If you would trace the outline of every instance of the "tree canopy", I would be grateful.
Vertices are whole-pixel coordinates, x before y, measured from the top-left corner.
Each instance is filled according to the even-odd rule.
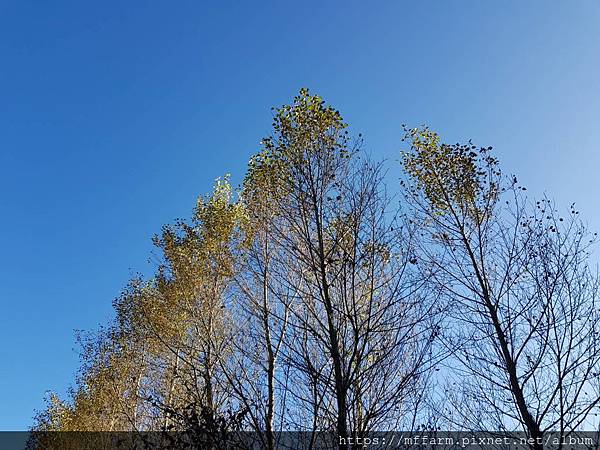
[[[192,433],[206,449],[220,445],[215,436],[235,430],[253,431],[262,448],[277,449],[281,431],[302,431],[307,440],[302,448],[310,448],[324,431],[342,438],[360,437],[377,430],[411,430],[416,428],[523,431],[535,439],[552,430],[567,433],[590,426],[599,403],[598,278],[588,258],[596,236],[588,231],[573,208],[564,216],[550,199],[531,200],[513,176],[504,175],[491,147],[444,143],[441,136],[426,127],[406,129],[400,166],[390,167],[363,154],[361,136],[352,137],[339,111],[303,88],[290,104],[275,109],[272,134],[263,139],[239,187],[232,186],[228,176],[217,179],[212,193],[200,197],[190,218],[163,227],[153,240],[161,258],[151,278],[134,278],[114,302],[115,319],[97,331],[81,336],[82,365],[67,399],[50,393],[46,409],[37,413],[34,431],[182,431]],[[389,169],[401,173],[402,183],[389,189],[384,178]],[[342,439],[329,442],[332,447],[348,448]],[[67,445],[53,440],[55,449]]]

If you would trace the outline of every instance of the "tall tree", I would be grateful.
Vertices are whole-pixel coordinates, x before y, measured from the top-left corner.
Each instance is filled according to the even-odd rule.
[[[287,266],[285,271],[290,297],[286,306],[291,315],[288,337],[285,341],[286,362],[297,381],[290,390],[299,411],[308,406],[311,429],[327,429],[330,423],[343,439],[388,424],[403,411],[403,403],[425,366],[432,334],[427,318],[432,311],[426,300],[417,290],[420,281],[410,263],[410,247],[414,238],[395,218],[384,191],[381,166],[360,159],[358,142],[352,143],[340,113],[303,89],[292,103],[276,110],[273,136],[263,141],[264,149],[259,160],[254,160],[254,171],[269,165],[276,167],[277,182],[283,195],[270,198],[280,216],[275,239]]]
[[[287,278],[287,266],[278,237],[282,226],[280,205],[285,202],[286,190],[280,179],[283,167],[263,152],[252,157],[241,191],[240,207],[244,213],[240,218],[240,225],[243,235],[237,256],[238,264],[235,277],[236,292],[233,296],[236,306],[237,334],[234,340],[236,366],[232,372],[230,381],[232,389],[247,408],[251,421],[251,428],[260,436],[263,447],[272,450],[277,446],[276,429],[282,430],[285,405],[285,393],[279,395],[285,388],[285,376],[282,371],[281,353],[289,318],[289,311],[285,299],[288,295]]]
[[[217,180],[213,194],[205,198],[200,198],[191,224],[180,222],[173,227],[165,227],[156,242],[164,253],[166,263],[161,265],[155,284],[155,295],[147,305],[144,315],[151,330],[162,346],[159,350],[168,354],[162,395],[153,399],[155,405],[166,412],[165,429],[186,427],[185,420],[202,420],[202,426],[210,431],[212,427],[218,427],[224,414],[228,414],[237,406],[232,404],[225,374],[233,349],[231,340],[233,327],[228,294],[231,286],[235,262],[235,242],[238,225],[239,207],[232,199],[233,192],[227,179]],[[160,314],[154,314],[158,305],[165,305]],[[184,423],[170,423],[173,419]]]
[[[490,148],[478,148],[471,144],[444,144],[436,133],[426,128],[406,131],[411,150],[403,154],[403,164],[409,178],[405,186],[409,202],[413,207],[414,217],[426,238],[421,246],[419,258],[430,268],[435,286],[453,306],[444,332],[445,342],[454,353],[455,383],[447,387],[452,406],[439,411],[448,422],[456,426],[482,430],[497,429],[512,430],[521,428],[537,441],[535,448],[542,448],[539,440],[547,430],[557,430],[565,434],[581,427],[600,400],[590,384],[597,375],[600,356],[597,319],[598,279],[588,266],[588,251],[594,239],[579,220],[574,208],[563,218],[547,198],[531,203],[514,176],[504,177]]]

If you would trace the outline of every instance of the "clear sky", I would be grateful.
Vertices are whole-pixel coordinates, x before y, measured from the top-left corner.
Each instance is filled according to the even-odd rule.
[[[64,393],[77,370],[74,329],[91,329],[111,318],[111,303],[134,271],[150,271],[151,237],[164,224],[189,215],[197,195],[210,191],[214,178],[231,171],[234,182],[241,179],[246,163],[271,125],[270,107],[286,103],[305,85],[341,110],[355,133],[362,132],[372,155],[389,160],[393,178],[401,143],[401,124],[428,124],[453,142],[470,138],[480,145],[493,145],[506,170],[517,173],[530,192],[547,192],[565,206],[575,201],[592,228],[600,229],[598,176],[600,135],[600,1],[341,1],[295,2],[105,1],[101,2],[0,0],[0,430],[25,430],[48,389]]]

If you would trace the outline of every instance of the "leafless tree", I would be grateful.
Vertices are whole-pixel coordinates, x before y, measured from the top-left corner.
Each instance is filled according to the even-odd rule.
[[[452,313],[445,324],[443,341],[453,354],[444,373],[453,376],[446,386],[445,407],[438,411],[447,424],[473,430],[524,430],[537,441],[546,431],[555,430],[565,434],[583,427],[600,400],[591,386],[599,372],[600,348],[597,342],[598,324],[598,278],[589,266],[589,251],[594,239],[579,220],[574,206],[564,218],[547,198],[531,204],[515,177],[504,177],[487,147],[478,149],[472,145],[448,145],[441,143],[438,136],[427,129],[414,129],[407,133],[413,148],[404,155],[404,165],[409,175],[406,192],[424,237],[419,254],[420,263],[431,269],[432,279]]]

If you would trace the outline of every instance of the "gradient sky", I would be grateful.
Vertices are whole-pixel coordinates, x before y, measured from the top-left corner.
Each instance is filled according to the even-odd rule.
[[[546,192],[566,207],[575,201],[592,228],[600,229],[598,176],[600,132],[600,1],[343,1],[295,2],[105,1],[101,2],[0,0],[0,430],[19,430],[27,428],[47,389],[63,393],[73,380],[78,363],[74,337],[75,329],[91,329],[111,318],[111,303],[132,273],[150,271],[151,237],[164,224],[189,215],[197,195],[209,192],[215,178],[228,172],[239,182],[249,158],[271,126],[271,107],[286,103],[305,85],[341,110],[355,133],[363,132],[369,153],[389,160],[393,180],[400,148],[401,124],[428,124],[452,142],[471,138],[480,145],[493,145],[507,172],[515,172],[531,192]]]

